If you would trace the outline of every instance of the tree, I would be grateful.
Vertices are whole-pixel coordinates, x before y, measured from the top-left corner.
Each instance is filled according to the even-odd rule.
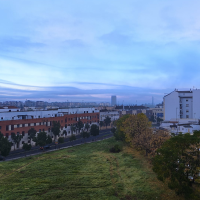
[[[79,120],[77,124],[77,128],[78,128],[80,134],[80,131],[84,126],[83,122]]]
[[[53,124],[52,131],[54,135],[54,142],[56,138],[56,135],[57,137],[60,133],[60,129],[61,125],[60,127],[60,122],[53,121]]]
[[[30,151],[32,147],[31,144],[24,143],[22,148],[26,151],[25,152],[29,151],[29,149]]]
[[[67,132],[65,129],[63,132],[63,136],[64,134],[66,138]]]
[[[11,148],[11,144],[5,136],[4,138],[4,136],[0,131],[0,155],[4,156],[8,156],[10,152]]]
[[[91,127],[90,132],[91,135],[95,136],[99,135],[99,127],[95,124],[94,123]]]
[[[82,137],[85,138],[89,138],[90,136],[90,134],[89,133],[84,131],[83,133],[82,131]]]
[[[125,133],[123,127],[123,125],[122,127],[124,121],[132,115],[128,114],[126,115],[124,115],[116,121],[115,120],[116,128],[116,133],[115,131],[114,136],[116,140],[120,140],[125,141]]]
[[[77,125],[73,124],[71,126],[71,132],[73,135],[74,131],[76,131],[76,126]]]
[[[18,147],[19,143],[21,140],[23,136],[19,134],[15,135],[15,133],[11,133],[11,137],[13,141],[14,145],[14,151],[15,149],[15,145],[16,143]]]
[[[59,137],[58,141],[59,145],[60,143],[64,143],[64,137]]]
[[[90,126],[87,122],[85,125],[85,129],[87,130],[88,133],[88,129],[90,128]]]
[[[105,126],[106,124],[106,128],[107,130],[107,126],[111,123],[111,119],[108,115],[104,120]]]
[[[72,134],[69,139],[71,141],[76,140],[76,136]]]
[[[28,134],[29,135],[28,139],[30,139],[30,143],[31,145],[31,140],[34,140],[35,137],[37,132],[34,128],[30,128],[32,129],[29,129]]]
[[[159,123],[163,121],[164,120],[159,117],[156,118],[157,123]]]
[[[153,160],[153,169],[157,176],[159,180],[163,181],[167,181],[169,188],[174,190],[178,195],[182,194],[186,197],[191,199],[190,196],[193,193],[192,182],[189,180],[192,179],[194,183],[195,178],[199,172],[199,168],[200,164],[199,159],[200,135],[200,132],[194,132],[193,136],[189,134],[181,134],[172,137],[168,140],[157,150],[157,154]]]
[[[46,140],[46,144],[51,144],[52,143],[52,139],[50,135],[48,135]]]
[[[121,129],[125,134],[125,141],[131,145],[132,146],[134,142],[134,138],[138,137],[143,133],[147,132],[150,127],[151,129],[151,124],[145,114],[141,113],[136,115],[131,115],[124,121],[123,121]]]
[[[48,140],[47,141],[48,138],[46,132],[42,132],[38,133],[36,138],[35,139],[36,145],[43,146],[45,146],[46,145]]]
[[[114,135],[116,132],[116,128],[114,126],[111,130],[111,131]]]
[[[100,121],[99,126],[100,124],[100,129],[104,124],[104,122],[102,121]]]

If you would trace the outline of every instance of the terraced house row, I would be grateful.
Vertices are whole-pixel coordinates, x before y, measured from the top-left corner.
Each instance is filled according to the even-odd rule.
[[[32,111],[20,112],[17,108],[11,107],[4,107],[0,109],[0,129],[1,133],[5,136],[12,142],[11,135],[12,133],[17,134],[21,134],[23,137],[19,144],[14,147],[14,143],[12,146],[12,150],[15,148],[21,148],[24,143],[30,143],[30,141],[28,138],[28,129],[34,128],[38,132],[44,131],[52,137],[53,137],[51,130],[52,125],[53,121],[60,122],[61,127],[60,134],[61,136],[65,130],[66,131],[64,135],[66,137],[71,136],[72,132],[71,130],[71,126],[77,123],[79,120],[83,122],[84,126],[86,123],[90,124],[95,124],[99,125],[99,111],[94,108],[78,108],[60,109],[52,110]],[[34,145],[34,141],[31,141],[32,145]],[[79,134],[76,132],[72,134]]]

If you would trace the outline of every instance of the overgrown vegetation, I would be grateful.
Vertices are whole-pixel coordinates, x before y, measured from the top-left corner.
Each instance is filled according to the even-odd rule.
[[[126,146],[124,146],[122,151],[116,154],[110,153],[109,150],[110,146],[118,144],[122,146],[122,142],[117,141],[113,138],[102,141],[78,146],[71,148],[20,159],[7,162],[0,162],[0,199],[18,200],[25,199],[29,200],[30,199],[38,200],[45,199],[51,200],[58,199],[64,200],[68,199],[85,200],[91,199],[98,200],[106,199],[121,200],[133,199],[144,200],[182,200],[176,197],[174,192],[170,190],[161,182],[157,180],[155,175],[150,166],[147,157],[143,157],[136,151]]]

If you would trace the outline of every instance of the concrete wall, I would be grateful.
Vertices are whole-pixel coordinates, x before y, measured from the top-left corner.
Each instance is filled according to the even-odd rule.
[[[165,113],[164,120],[171,120],[173,118],[177,119],[180,118],[180,111],[178,92],[174,91],[168,95],[167,94],[164,98],[164,107],[165,111],[164,111]]]

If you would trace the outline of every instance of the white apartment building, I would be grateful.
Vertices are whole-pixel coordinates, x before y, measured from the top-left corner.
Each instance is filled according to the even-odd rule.
[[[178,121],[181,119],[187,119],[189,123],[189,121],[197,119],[200,119],[200,91],[199,89],[180,91],[176,89],[174,91],[164,96],[164,120],[167,121],[174,120]]]

